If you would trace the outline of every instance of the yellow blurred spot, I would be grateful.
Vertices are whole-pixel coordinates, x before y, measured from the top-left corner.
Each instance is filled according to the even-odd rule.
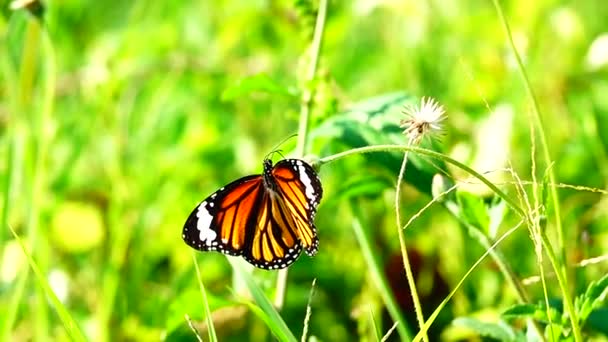
[[[21,270],[27,263],[26,258],[24,254],[22,249],[16,240],[11,240],[5,244],[0,266],[0,281],[4,283],[9,283],[13,281]]]
[[[78,202],[64,202],[58,209],[52,219],[52,228],[51,232],[53,241],[62,249],[67,252],[77,253],[90,251],[101,244],[105,237],[105,229],[102,214],[98,208],[90,204]]]

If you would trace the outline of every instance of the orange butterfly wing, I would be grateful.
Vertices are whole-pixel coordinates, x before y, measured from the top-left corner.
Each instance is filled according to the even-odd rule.
[[[241,178],[227,185],[211,195],[197,206],[190,215],[184,226],[182,237],[189,246],[202,251],[219,251],[226,254],[235,255],[241,255],[246,246],[248,227],[248,223],[257,210],[256,206],[262,191],[262,178],[259,174]]]
[[[290,212],[292,219],[289,225],[298,237],[308,255],[313,256],[317,253],[318,241],[314,219],[317,207],[322,197],[322,189],[320,181],[313,168],[301,160],[295,159],[288,159],[278,162],[273,169],[273,175],[280,192],[286,209],[282,212]]]

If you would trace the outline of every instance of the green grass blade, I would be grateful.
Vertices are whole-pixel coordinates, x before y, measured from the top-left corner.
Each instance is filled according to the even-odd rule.
[[[408,328],[405,320],[396,302],[385,277],[384,276],[378,261],[367,236],[361,224],[361,219],[357,211],[352,209],[354,216],[352,226],[357,240],[359,244],[372,279],[380,294],[391,317],[395,322],[399,322],[397,329],[402,340],[411,340],[412,336]]]
[[[281,341],[297,342],[297,340],[277,311],[276,311],[271,302],[257,285],[251,275],[244,270],[240,263],[240,259],[227,257],[236,275],[242,279],[246,285],[254,299],[257,306],[256,306],[251,303],[246,303],[259,317],[263,319],[274,335]],[[263,316],[259,314],[263,312]]]
[[[29,269],[23,269],[19,274],[16,280],[15,284],[11,293],[11,297],[4,317],[3,316],[4,322],[3,329],[0,341],[10,341],[11,331],[13,327],[17,317],[18,308],[20,303],[26,286],[29,273]]]
[[[27,258],[31,268],[35,274],[38,285],[42,288],[45,293],[50,300],[64,326],[67,332],[73,341],[87,341],[87,340],[75,321],[71,316],[65,307],[57,297],[49,285],[46,279],[40,270],[37,264],[28,251],[24,243],[12,228],[13,227],[8,226],[17,241],[20,245],[24,253]]]
[[[301,342],[305,342],[307,339],[310,320],[311,315],[312,311],[312,298],[313,300],[316,284],[316,278],[314,278],[312,283],[310,292],[306,309],[306,314],[304,322],[303,331],[302,333]]]
[[[376,320],[374,316],[373,311],[374,310],[370,309],[370,319],[373,336],[375,337],[375,341],[381,341],[382,337],[381,332],[379,329],[378,325],[376,324]]]
[[[192,251],[192,257],[201,291],[203,306],[205,314],[205,319],[207,324],[209,341],[215,342],[218,341],[213,322],[209,305],[207,298],[206,291],[202,280],[195,253]]]
[[[13,175],[17,175],[20,170],[20,164],[17,160],[21,154],[23,146],[23,141],[17,129],[9,130],[9,136],[7,147],[6,173],[5,182],[3,185],[3,200],[4,206],[2,210],[1,227],[7,227],[9,214],[11,210],[11,190]],[[3,319],[3,325],[0,334],[0,341],[5,341],[9,340],[10,332],[16,320],[18,309],[27,281],[29,269],[22,269],[19,274],[11,289],[12,291]],[[0,256],[4,256],[3,252],[5,245],[4,229],[0,229]]]

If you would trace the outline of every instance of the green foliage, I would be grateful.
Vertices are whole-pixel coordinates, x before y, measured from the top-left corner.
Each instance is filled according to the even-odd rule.
[[[322,145],[329,146],[340,146],[344,149],[349,149],[366,146],[389,144],[404,144],[405,139],[399,126],[400,120],[406,118],[401,112],[405,105],[413,103],[414,98],[402,92],[397,92],[378,96],[363,100],[351,105],[347,111],[336,114],[326,120],[316,128],[311,131],[312,138]],[[412,163],[406,174],[406,180],[421,191],[430,195],[432,177],[438,170],[446,168],[441,161],[430,162],[412,153],[408,159]],[[371,168],[376,167],[381,170],[398,170],[402,157],[399,153],[393,153],[381,154],[375,153],[364,156],[366,165]]]
[[[307,327],[309,341],[379,340],[397,322],[390,339],[410,339],[419,329],[406,280],[395,220],[394,186],[408,141],[402,123],[404,106],[418,104],[422,96],[434,96],[448,111],[439,139],[424,140],[421,146],[438,154],[409,153],[399,210],[408,227],[403,231],[430,341],[480,337],[508,341],[554,337],[608,341],[607,283],[605,258],[608,242],[605,190],[608,179],[608,71],[605,44],[607,8],[603,1],[501,1],[504,20],[490,3],[465,0],[452,2],[330,1],[316,71],[311,75],[316,17],[323,1],[296,0],[290,1],[95,2],[53,1],[16,11],[6,2],[0,11],[0,334],[3,340],[194,340],[186,315],[205,340],[293,340],[302,335],[312,279],[318,279]],[[304,135],[307,139],[304,154],[318,166],[325,193],[316,218],[320,244],[315,258],[303,256],[289,268],[284,305],[279,311],[270,302],[278,293],[276,272],[242,270],[240,264],[217,253],[196,253],[196,262],[179,235],[188,214],[207,195],[236,178],[261,171],[262,158],[277,147],[285,156],[295,155]],[[394,149],[351,154],[324,164],[327,157],[374,145],[388,145]],[[538,222],[547,243],[538,255],[530,222]],[[546,284],[523,285],[522,279],[543,269]],[[482,174],[495,188],[471,185]],[[515,48],[511,47],[501,24],[509,23]],[[447,161],[449,157],[476,171],[477,175]],[[524,70],[514,61],[515,51],[522,57]],[[299,122],[309,109],[307,124]],[[530,91],[520,76],[529,78]],[[490,260],[478,260],[487,251]]]
[[[588,326],[594,330],[600,331],[606,334],[607,330],[605,324],[598,324],[601,320],[606,318],[606,297],[608,294],[608,274],[598,280],[591,282],[585,291],[576,298],[575,305],[577,316],[582,326]],[[521,304],[515,305],[509,308],[502,313],[502,317],[510,321],[517,319],[530,318],[546,324],[550,324],[553,332],[560,336],[560,340],[569,340],[570,317],[558,306],[548,308],[542,304]],[[594,315],[596,316],[592,321],[588,320]]]
[[[489,230],[490,220],[488,210],[482,198],[466,192],[458,192],[458,203],[461,209],[463,218],[473,226],[487,234]]]
[[[222,100],[227,101],[236,99],[252,93],[264,93],[270,95],[293,97],[298,96],[297,91],[289,89],[278,84],[267,75],[263,74],[259,74],[244,79],[224,90],[221,96]]]

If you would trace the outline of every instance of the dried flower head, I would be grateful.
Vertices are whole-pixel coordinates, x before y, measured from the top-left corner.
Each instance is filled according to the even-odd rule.
[[[423,96],[419,105],[407,105],[404,109],[403,114],[408,115],[407,119],[401,120],[400,127],[405,129],[403,133],[408,136],[410,143],[417,144],[426,136],[431,137],[441,131],[441,123],[445,118],[445,111],[442,105],[441,105],[432,98]]]
[[[44,12],[44,6],[41,1],[37,0],[13,0],[10,4],[10,10],[17,10],[24,9],[28,10],[31,14],[40,19]]]

